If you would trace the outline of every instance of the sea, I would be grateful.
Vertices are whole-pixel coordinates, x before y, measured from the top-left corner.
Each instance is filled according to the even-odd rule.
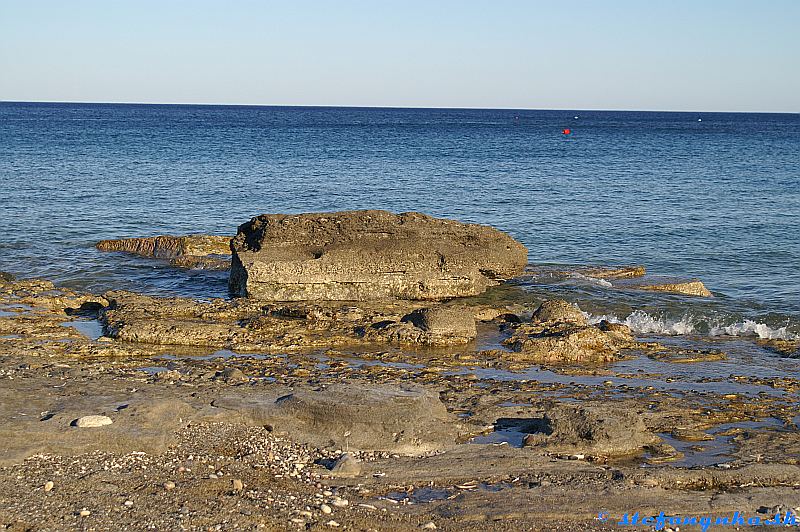
[[[714,296],[706,298],[628,290],[586,275],[547,276],[531,275],[516,283],[530,302],[560,296],[576,303],[593,318],[624,322],[642,334],[796,339],[800,326],[800,114],[552,110],[370,108],[38,103],[0,102],[0,269],[23,278],[46,278],[61,286],[98,292],[119,289],[203,298],[228,297],[225,272],[173,269],[166,262],[95,250],[98,239],[197,233],[234,235],[238,225],[261,213],[317,212],[373,208],[398,212],[413,211],[495,226],[526,244],[532,269],[543,266],[561,269],[585,265],[644,265],[652,275],[701,279]]]

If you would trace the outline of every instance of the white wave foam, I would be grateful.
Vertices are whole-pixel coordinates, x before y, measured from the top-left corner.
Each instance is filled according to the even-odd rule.
[[[678,320],[672,320],[655,317],[641,310],[636,310],[623,320],[614,315],[602,315],[598,316],[586,314],[590,323],[596,324],[604,320],[614,323],[620,323],[628,326],[636,334],[688,335],[699,332],[696,325],[701,321],[687,314]],[[786,326],[777,328],[750,320],[740,322],[725,326],[712,326],[708,332],[709,336],[757,337],[761,339],[772,339],[793,340],[798,339],[798,335],[790,332]]]
[[[604,279],[597,278],[589,276],[584,275],[579,273],[572,273],[571,276],[572,278],[587,282],[596,285],[608,288],[613,286],[612,283]]]
[[[720,326],[712,327],[709,332],[709,336],[720,336],[724,335],[731,336],[756,336],[762,339],[771,339],[792,340],[797,339],[797,335],[788,331],[787,327],[773,328],[765,324],[756,322],[751,320],[747,320],[726,326]]]
[[[645,334],[686,335],[693,333],[696,330],[693,321],[688,315],[679,320],[668,320],[654,317],[644,311],[636,310],[623,320],[613,315],[608,315],[596,316],[588,315],[589,322],[595,324],[605,320],[614,323],[619,323],[627,325],[634,333]]]

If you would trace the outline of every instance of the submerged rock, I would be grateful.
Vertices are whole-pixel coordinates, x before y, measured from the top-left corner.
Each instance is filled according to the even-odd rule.
[[[185,236],[164,236],[103,240],[96,244],[97,249],[104,251],[117,251],[130,253],[146,257],[169,259],[172,265],[183,268],[224,270],[230,268],[230,244],[231,238],[226,236],[200,235],[189,235]]]
[[[671,293],[685,295],[703,297],[712,297],[713,295],[699,279],[691,279],[687,280],[656,276],[641,278],[643,279],[627,280],[614,285],[621,288]]]
[[[542,419],[537,433],[527,435],[524,440],[524,447],[543,447],[550,452],[584,453],[593,455],[614,456],[635,454],[641,452],[646,446],[658,443],[660,439],[647,429],[639,415],[635,412],[614,407],[560,405],[547,411]]]
[[[800,339],[760,339],[756,342],[763,347],[788,358],[800,358]]]
[[[0,271],[0,282],[10,282],[15,280],[15,277],[11,274],[6,272]]]
[[[259,216],[242,225],[232,243],[233,257],[230,281],[230,289],[237,295],[276,301],[416,299],[431,300],[479,294],[499,280],[512,277],[522,272],[527,262],[527,249],[508,235],[491,227],[435,218],[417,213],[394,214],[384,211],[368,210],[315,214],[287,215],[277,214]]]

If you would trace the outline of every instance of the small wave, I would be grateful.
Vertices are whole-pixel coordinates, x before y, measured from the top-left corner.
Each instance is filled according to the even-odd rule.
[[[592,284],[608,288],[613,286],[612,283],[604,279],[602,279],[584,275],[579,273],[572,273],[570,277],[576,279]]]
[[[720,326],[712,327],[709,332],[709,336],[756,336],[761,339],[769,339],[792,340],[797,339],[799,335],[789,332],[786,326],[778,328],[773,328],[765,324],[756,322],[751,320],[745,320],[742,322],[736,323],[726,326]]]
[[[595,324],[603,320],[614,323],[620,323],[628,326],[634,333],[645,334],[684,335],[692,334],[695,330],[695,325],[692,319],[688,315],[678,320],[669,320],[655,317],[641,310],[636,310],[623,320],[613,315],[604,315],[600,316],[588,315],[589,322]]]
[[[623,320],[614,315],[597,315],[586,314],[590,323],[596,324],[603,320],[626,325],[635,333],[642,334],[682,335],[688,335],[701,332],[706,329],[705,320],[694,317],[688,314],[677,320],[656,317],[637,309]],[[800,336],[789,331],[786,326],[775,328],[763,323],[759,323],[752,320],[745,320],[725,326],[713,326],[708,329],[708,336],[715,336],[757,337],[761,339],[770,339],[793,340],[798,339]]]

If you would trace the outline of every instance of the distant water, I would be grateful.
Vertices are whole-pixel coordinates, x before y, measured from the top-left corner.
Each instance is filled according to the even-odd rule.
[[[707,300],[609,290],[592,280],[576,279],[529,287],[534,298],[556,293],[574,300],[590,313],[629,322],[639,330],[658,329],[670,333],[792,335],[800,329],[800,114],[780,114],[320,108],[0,103],[0,269],[22,276],[46,277],[64,285],[98,291],[119,288],[207,297],[226,295],[224,273],[178,271],[153,261],[94,250],[97,239],[187,233],[233,234],[237,225],[260,213],[382,208],[398,212],[411,210],[497,226],[527,244],[532,262],[566,264],[645,264],[652,273],[701,278],[717,297]]]

